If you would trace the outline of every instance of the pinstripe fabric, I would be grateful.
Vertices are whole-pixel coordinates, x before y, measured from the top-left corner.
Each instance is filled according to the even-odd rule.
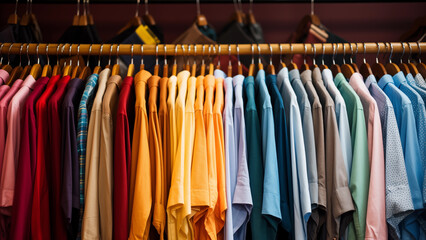
[[[80,169],[79,168],[80,188],[80,214],[79,229],[78,234],[80,239],[82,216],[83,218],[84,204],[84,188],[86,151],[87,136],[89,119],[89,103],[91,99],[95,96],[96,90],[95,88],[97,84],[99,75],[97,74],[92,74],[88,79],[80,102],[78,112],[77,140],[77,148],[78,152]]]

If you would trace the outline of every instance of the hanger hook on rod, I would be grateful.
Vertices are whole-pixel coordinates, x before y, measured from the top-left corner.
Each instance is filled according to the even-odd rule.
[[[333,48],[332,51],[333,49],[332,55],[332,59],[333,65],[336,64],[335,61],[336,45],[334,43],[332,44]]]
[[[137,0],[136,2],[136,6],[135,17],[138,17],[139,16],[139,12],[140,0]]]
[[[366,46],[364,42],[363,44],[363,48],[364,52],[363,53],[363,63],[366,64],[366,56],[365,58],[366,54]]]
[[[72,56],[71,58],[72,52],[72,44],[70,44],[69,51],[70,65],[71,67],[72,65]]]
[[[98,58],[98,66],[100,66],[101,57],[103,50],[104,44],[101,44]]]
[[[356,46],[355,54],[351,56],[351,63],[352,65],[355,61],[354,60],[354,56],[355,58],[358,53],[358,43],[355,44]]]
[[[419,61],[417,62],[422,63],[421,60],[421,50],[420,43],[418,42],[416,42],[419,50],[418,57],[419,55],[418,60]]]
[[[290,60],[292,64],[293,62],[293,54],[294,56],[293,51],[293,46],[291,42],[290,45],[290,49],[291,59]]]
[[[402,49],[402,53],[400,57],[400,62],[402,65],[403,61],[403,57],[405,53],[405,46],[403,42],[401,42]]]
[[[158,44],[156,44],[155,51],[155,59],[156,57],[155,61],[155,65],[158,65],[159,64],[158,55]],[[183,49],[183,46],[182,47]]]
[[[48,53],[49,48],[49,44],[46,44],[46,47],[45,52],[46,50],[47,65],[51,64],[50,63],[50,61]],[[21,45],[20,52],[20,56],[21,54],[23,45]],[[21,67],[21,63],[20,61],[20,65]],[[21,55],[20,58],[21,60]]]
[[[273,65],[272,59],[273,55],[273,50],[271,44],[268,43],[268,44],[270,51],[270,57],[269,61],[270,59],[269,64],[272,65]]]
[[[23,43],[20,47],[19,62],[19,66],[22,66],[22,55]],[[49,59],[47,59],[48,61],[49,64]]]
[[[89,67],[90,58],[92,50],[92,45],[94,44],[90,44],[88,56],[87,55],[86,67]]]
[[[389,63],[392,63],[392,58],[391,60],[393,53],[393,47],[392,43],[388,43],[390,44],[390,50],[391,48],[389,58]],[[386,45],[388,44],[386,43],[385,43]]]
[[[313,58],[313,65],[316,65],[316,58],[315,60],[316,56],[316,47],[314,43],[312,43]]]
[[[3,56],[2,51],[4,44],[3,42],[0,46],[0,54],[1,56],[0,61],[0,65],[3,61]]]
[[[10,51],[14,43],[11,43],[10,47],[9,45],[8,54],[7,56],[8,60],[7,65],[10,65]]]
[[[409,53],[407,61],[409,63],[411,63],[412,49],[411,45],[408,41]]]
[[[283,63],[282,58],[282,46],[280,42],[279,46],[280,52],[279,59],[280,57],[280,64],[282,64]]]
[[[220,68],[221,64],[221,60],[220,56],[221,52],[221,46],[219,43],[218,48],[218,59],[217,68],[221,69]]]
[[[251,44],[251,52],[252,56],[251,60],[251,64],[254,64],[254,44]]]
[[[322,51],[321,64],[324,65],[324,61],[325,47],[324,43],[322,43]]]
[[[205,46],[203,43],[202,48],[202,60],[201,61],[202,65],[205,65]]]
[[[167,65],[167,47],[165,43],[164,46],[164,65]],[[133,64],[133,43],[132,45],[132,60],[131,60]]]
[[[237,54],[238,66],[241,66],[240,56],[239,51],[239,44],[236,45]]]
[[[80,61],[79,60],[80,48],[80,44],[78,44],[77,51],[77,66],[79,66]]]
[[[195,44],[193,44],[193,50],[194,48],[193,57],[193,64],[196,64],[197,48],[197,45]]]
[[[186,58],[187,56],[186,62],[189,67],[189,54],[191,49],[191,45],[190,44],[186,45],[188,46],[188,49],[186,53]]]
[[[111,63],[111,57],[113,46],[115,44],[111,44],[110,47],[109,56],[108,65],[112,64]]]
[[[257,44],[258,52],[258,63],[261,64],[261,49],[259,44]]]
[[[134,64],[134,44],[132,44],[131,47],[131,60],[130,64]]]
[[[176,43],[174,50],[174,65],[178,64],[177,63],[177,52],[178,46]]]
[[[120,46],[118,43],[116,50],[116,64],[118,64],[119,54],[119,50]]]
[[[304,60],[304,64],[306,64],[306,59],[307,47],[305,43],[303,43],[304,47],[304,55],[303,56]]]
[[[342,43],[343,47],[343,64],[346,64],[345,55],[346,57],[346,47],[344,43]]]
[[[379,59],[378,58],[380,51],[380,45],[377,41],[376,43],[378,48],[376,56],[376,63],[379,63]]]
[[[36,47],[36,52],[37,60],[37,64],[40,64],[39,51],[39,44],[40,46],[39,42]]]
[[[232,66],[231,57],[231,44],[229,44],[228,47],[228,55],[229,53],[228,60],[228,66],[231,67]]]

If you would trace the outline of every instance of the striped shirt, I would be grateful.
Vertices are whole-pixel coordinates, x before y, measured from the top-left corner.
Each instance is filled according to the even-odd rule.
[[[88,79],[80,102],[78,112],[77,140],[77,148],[78,152],[80,169],[79,168],[80,190],[80,211],[79,232],[78,230],[80,236],[80,232],[84,208],[84,186],[85,174],[86,154],[87,132],[88,132],[89,116],[91,102],[92,102],[95,95],[99,74],[92,74]]]

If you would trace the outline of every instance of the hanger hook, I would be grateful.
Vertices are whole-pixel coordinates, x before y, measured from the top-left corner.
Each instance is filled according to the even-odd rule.
[[[188,49],[186,54],[187,58],[186,61],[187,59],[187,65],[189,65],[189,56],[191,48],[191,46],[192,45],[188,44]]]
[[[391,60],[393,53],[393,47],[392,43],[388,43],[390,44],[391,53],[390,51],[389,59],[389,63],[392,63],[392,58]]]
[[[205,65],[205,44],[203,44],[202,47],[202,65]]]
[[[283,63],[282,58],[282,45],[280,42],[279,46],[280,54],[279,56],[280,60],[280,64],[282,64]]]
[[[145,0],[144,3],[145,11],[145,15],[148,15],[149,13],[148,4],[148,0]]]
[[[291,42],[290,44],[290,51],[292,58],[291,56],[290,62],[293,63],[293,46]]]
[[[217,57],[218,55],[216,52],[216,45],[213,44],[212,46],[213,52]],[[212,55],[211,60],[212,63],[214,61],[214,57]]]
[[[333,42],[332,47],[333,47],[332,60],[334,66],[335,63],[335,58],[336,46]]]
[[[343,47],[343,64],[346,64],[345,56],[346,54],[346,48],[345,43],[342,43]]]
[[[138,17],[139,16],[139,12],[140,0],[137,0],[136,2],[136,6],[135,17]]]
[[[29,53],[29,44],[30,46],[29,42],[26,47],[27,61],[28,65],[31,65]]]
[[[254,44],[251,44],[251,54],[252,52],[251,64],[254,64]]]
[[[19,60],[19,66],[22,66],[22,53],[23,45],[22,43],[20,47]],[[47,56],[48,63],[49,65],[49,59]]]
[[[174,65],[178,64],[177,63],[177,50],[178,46],[176,43],[174,50]]]
[[[236,47],[237,52],[238,66],[241,66],[241,64],[239,52],[239,44],[237,44]]]
[[[48,53],[49,48],[49,44],[46,44],[46,47],[45,52],[46,50],[47,65],[51,64],[50,63],[50,61]],[[23,47],[21,44],[20,53],[20,67],[21,65],[21,57],[22,47]]]
[[[416,42],[419,50],[419,56],[418,60],[419,58],[418,62],[421,63],[421,50],[420,43],[418,42]]]
[[[155,54],[156,58],[155,63],[157,66],[159,64],[158,55],[158,44],[156,44],[155,51],[156,51]]]
[[[80,49],[80,44],[78,44],[77,51],[77,66],[81,65],[78,63],[80,63],[79,59]]]
[[[324,64],[324,59],[325,49],[325,45],[326,44],[322,43],[322,53],[321,62],[323,66]]]
[[[100,66],[101,57],[103,50],[104,44],[101,44],[101,45],[98,58],[98,66]]]
[[[0,46],[0,56],[1,54],[0,63],[4,62],[3,61],[3,56],[2,51],[4,44],[3,42]]]
[[[196,0],[196,4],[197,16],[201,15],[200,5],[200,1],[198,0]]]
[[[164,65],[167,65],[167,48],[166,44],[162,45],[164,46]],[[133,54],[133,43],[132,45],[132,56]],[[132,58],[132,64],[133,62],[133,56]]]
[[[196,64],[197,48],[197,45],[195,44],[193,44],[194,53],[193,54],[193,58],[194,56],[193,60],[193,64]]]
[[[40,46],[39,42],[36,47],[36,52],[37,60],[37,64],[40,64],[39,51],[39,44]]]
[[[304,57],[303,55],[304,60],[304,64],[306,64],[306,59],[307,47],[305,43],[303,43],[304,47]]]
[[[355,55],[355,58],[358,53],[358,43],[354,44],[356,45],[355,54],[351,56],[351,64],[355,63],[354,62],[354,60],[353,60]]]
[[[403,49],[402,53],[400,57],[400,62],[402,65],[403,61],[403,57],[405,53],[405,46],[403,42],[401,42],[402,49]]]
[[[86,67],[89,67],[90,58],[92,50],[92,45],[94,44],[90,44],[89,49],[89,50],[86,63]]]
[[[72,44],[70,44],[69,51],[70,62],[70,66],[72,66],[72,59],[71,54],[72,56]]]
[[[232,66],[231,59],[231,44],[229,44],[228,47],[228,52],[229,56],[228,61],[228,66]]]
[[[221,52],[221,46],[219,43],[218,48],[218,62],[217,67],[220,68],[221,64],[221,60],[220,56]]]
[[[261,64],[261,56],[260,58],[261,54],[261,49],[259,44],[257,44],[258,52],[258,63]]]
[[[378,58],[380,51],[380,45],[377,41],[376,43],[378,48],[376,56],[376,63],[379,63],[379,59]]]
[[[116,64],[118,64],[119,52],[120,45],[118,44],[117,43],[116,54]]]
[[[365,58],[366,54],[366,45],[367,44],[363,43],[363,63],[366,64],[366,56]]]
[[[56,49],[56,53],[57,57],[56,61],[57,59],[57,63],[55,64],[59,65],[59,51],[61,44],[58,44],[57,48]]]
[[[273,65],[272,59],[273,55],[273,51],[272,47],[268,42],[268,44],[270,51],[270,60],[269,64],[272,65]]]
[[[313,65],[316,65],[316,58],[315,60],[316,56],[316,47],[314,43],[312,43],[313,58]]]
[[[10,63],[10,51],[14,43],[10,43],[12,44],[10,45],[8,50],[8,54],[7,57],[8,55],[8,60],[7,65],[11,64]]]
[[[409,51],[409,55],[407,60],[409,64],[410,63],[411,63],[412,49],[411,44],[412,43],[408,42]]]
[[[183,43],[181,46],[182,50],[183,62],[186,63],[185,58],[186,58],[185,51],[185,47]]]

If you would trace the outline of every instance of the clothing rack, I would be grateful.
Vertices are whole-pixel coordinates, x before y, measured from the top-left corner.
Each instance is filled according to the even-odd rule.
[[[348,55],[355,54],[403,53],[405,54],[426,52],[426,42],[392,42],[390,43],[380,42],[378,43],[325,43],[309,44],[297,43],[291,44],[287,43],[281,44],[276,43],[270,44],[226,44],[204,45],[200,44],[192,45],[171,44],[143,45],[143,52],[140,44],[76,44],[32,43],[28,44],[24,43],[0,43],[0,54],[4,57],[11,54],[30,55],[133,55],[153,55],[164,56],[187,55],[191,56],[228,55],[273,55],[304,54],[308,55],[337,54],[344,54]]]

